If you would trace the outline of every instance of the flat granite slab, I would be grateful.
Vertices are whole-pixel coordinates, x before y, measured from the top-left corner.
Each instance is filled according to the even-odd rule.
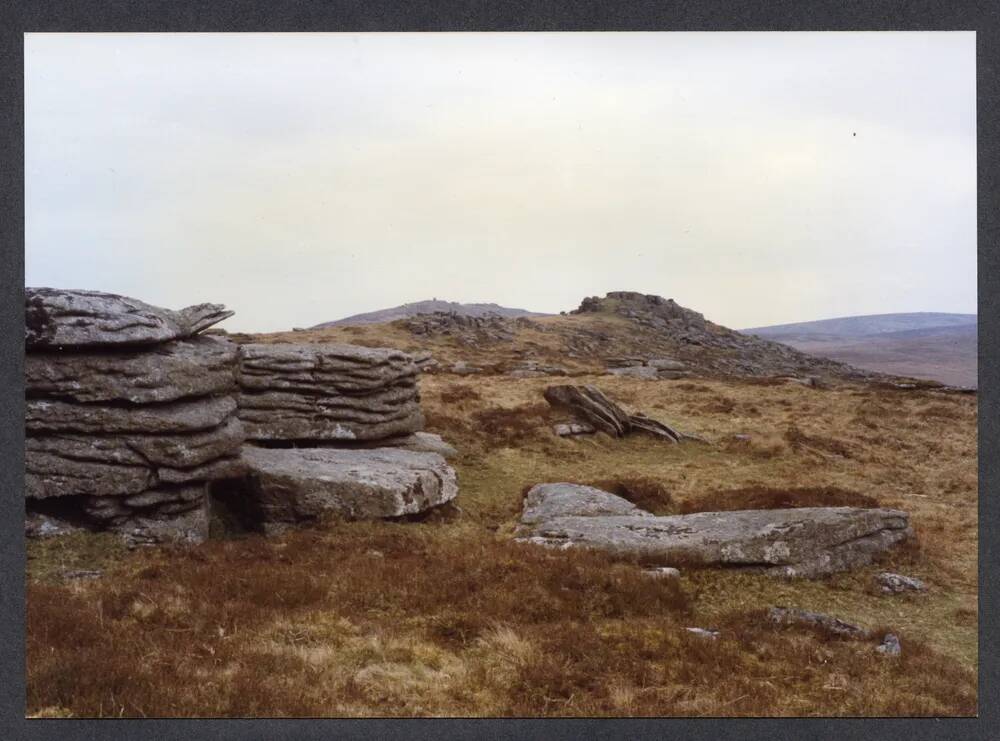
[[[333,515],[353,520],[380,519],[415,514],[454,499],[458,492],[456,474],[440,454],[390,448],[360,449],[309,448],[273,449],[245,446],[242,457],[249,471],[248,507],[257,523],[266,532],[279,532],[290,526],[319,519],[322,515]]]
[[[517,539],[548,546],[563,547],[583,546],[649,559],[670,566],[718,566],[756,568],[775,575],[813,577],[862,566],[912,534],[906,512],[882,508],[826,507],[708,512],[674,516],[655,516],[610,493],[571,483],[540,484],[528,491]]]

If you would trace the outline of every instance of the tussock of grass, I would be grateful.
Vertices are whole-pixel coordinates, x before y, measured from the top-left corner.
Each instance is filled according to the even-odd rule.
[[[713,491],[694,502],[687,502],[679,508],[682,514],[698,512],[796,508],[807,507],[863,507],[867,508],[880,506],[875,498],[852,491],[835,487],[811,487],[777,488],[762,486],[752,486],[735,489]]]

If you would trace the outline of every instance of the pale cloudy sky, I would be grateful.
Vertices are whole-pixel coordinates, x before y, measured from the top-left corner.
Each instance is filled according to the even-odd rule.
[[[26,284],[107,290],[173,308],[205,301],[223,302],[238,313],[223,326],[235,330],[276,331],[427,298],[491,302],[549,312],[573,309],[583,297],[623,289],[661,294],[734,328],[846,315],[903,311],[976,312],[975,34],[935,33],[227,34],[27,34],[26,39]]]

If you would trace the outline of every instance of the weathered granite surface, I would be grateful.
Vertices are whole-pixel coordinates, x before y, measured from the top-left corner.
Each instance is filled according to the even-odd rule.
[[[155,344],[192,336],[233,315],[220,304],[200,304],[176,311],[150,305],[133,298],[98,291],[30,288],[25,288],[26,347],[31,350],[51,347],[65,349],[105,346]]]
[[[417,387],[419,369],[410,356],[396,350],[335,344],[251,344],[242,346],[239,359],[238,380],[240,386],[239,415],[244,422],[248,438],[258,440],[375,440],[419,431],[424,426]]]
[[[676,516],[655,516],[610,493],[572,484],[545,484],[534,487],[527,495],[518,538],[539,544],[559,547],[586,546],[653,560],[664,565],[724,566],[757,568],[773,575],[814,577],[861,566],[911,534],[907,513],[895,510],[835,507],[707,512]]]
[[[269,449],[246,446],[243,451],[243,458],[249,470],[248,504],[255,519],[265,532],[279,532],[289,526],[314,521],[329,515],[355,520],[389,518],[418,513],[453,499],[458,491],[455,473],[437,453],[411,451],[388,448],[346,450],[328,448]]]
[[[206,304],[174,312],[125,297],[90,291],[59,291],[52,289],[26,289],[27,326],[25,369],[25,493],[29,512],[50,522],[63,521],[77,527],[118,531],[133,543],[200,539],[207,534],[207,481],[242,476],[246,468],[239,454],[245,436],[236,412],[236,346],[224,339],[191,336],[230,314],[218,306]],[[28,526],[31,534],[53,529]]]

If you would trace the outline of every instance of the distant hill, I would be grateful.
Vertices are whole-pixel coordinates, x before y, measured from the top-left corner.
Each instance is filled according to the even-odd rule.
[[[741,332],[780,342],[807,353],[840,361],[858,367],[885,373],[929,379],[956,386],[977,387],[977,315],[923,312],[846,317],[824,320],[746,329]]]
[[[878,334],[946,327],[976,325],[978,315],[929,312],[916,313],[900,313],[854,316],[742,329],[743,333],[772,338],[779,336],[805,336],[858,337]]]
[[[310,329],[253,338],[246,336],[242,341],[345,342],[377,347],[396,347],[409,352],[432,355],[438,370],[466,366],[490,373],[533,372],[535,366],[557,367],[568,373],[605,373],[608,368],[639,367],[650,361],[680,365],[676,372],[708,377],[817,377],[822,379],[869,380],[876,375],[831,360],[802,353],[785,344],[740,333],[717,324],[667,298],[619,290],[602,297],[586,297],[576,310],[558,315],[536,315],[491,304],[458,304],[447,302],[421,302],[331,322]],[[462,316],[457,312],[476,313],[495,316]],[[645,366],[658,375],[657,366]]]
[[[434,299],[410,303],[394,307],[355,315],[344,318],[315,325],[312,329],[321,329],[329,327],[385,323],[418,315],[439,312],[455,313],[466,316],[477,316],[494,315],[509,318],[546,316],[548,315],[522,309],[505,307],[492,303],[461,303]]]

